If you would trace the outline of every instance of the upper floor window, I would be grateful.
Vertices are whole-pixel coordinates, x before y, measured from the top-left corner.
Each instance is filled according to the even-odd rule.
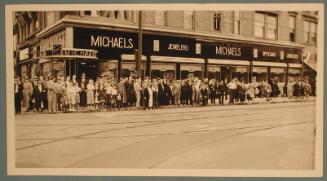
[[[55,12],[53,11],[50,11],[46,12],[46,20],[47,26],[49,26],[55,23]]]
[[[295,27],[296,17],[294,16],[290,16],[289,19],[289,40],[291,41],[295,41]]]
[[[255,37],[264,38],[264,36],[265,30],[264,32],[265,26],[265,17],[263,13],[255,13]]]
[[[240,12],[238,11],[234,11],[234,33],[236,34],[240,34]]]
[[[36,32],[39,28],[39,20],[38,16],[35,16],[35,19],[34,28]]]
[[[155,24],[158,25],[164,26],[165,24],[165,11],[155,11]]]
[[[193,11],[184,11],[184,28],[189,29],[193,29]]]
[[[316,45],[317,37],[317,23],[314,22],[304,21],[304,25],[303,23],[304,29],[303,27],[304,31],[304,43],[308,43],[311,44]]]
[[[213,18],[214,30],[219,31],[221,31],[221,13],[219,12],[215,12]]]
[[[269,15],[267,17],[267,39],[273,39],[273,40],[277,39],[277,24],[278,26],[277,20],[277,16],[273,16]]]
[[[277,16],[263,13],[255,13],[255,34],[254,32],[255,37],[262,38],[270,39],[274,40],[277,39],[278,31],[278,20]]]

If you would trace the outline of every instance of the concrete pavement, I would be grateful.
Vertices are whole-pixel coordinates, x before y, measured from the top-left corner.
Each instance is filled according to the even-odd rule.
[[[267,104],[201,107],[187,107],[172,109],[119,111],[115,112],[82,113],[66,114],[42,114],[20,115],[16,116],[16,166],[32,168],[46,167],[97,168],[210,168],[220,169],[224,168],[257,169],[312,169],[314,162],[315,112],[315,102],[309,101],[278,104]]]

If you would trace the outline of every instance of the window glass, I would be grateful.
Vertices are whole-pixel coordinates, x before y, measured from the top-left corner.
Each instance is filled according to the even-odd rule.
[[[263,38],[264,36],[264,14],[260,13],[255,13],[255,36],[258,37]]]
[[[193,11],[184,11],[184,28],[188,29],[192,29],[193,27]]]
[[[219,31],[221,30],[221,14],[219,13],[214,13],[214,30]]]
[[[277,17],[275,16],[268,16],[267,19],[267,38],[270,39],[276,39],[277,35]]]
[[[312,33],[316,33],[317,25],[316,23],[311,23],[310,28],[310,32]]]
[[[308,32],[309,30],[309,22],[308,21],[304,21],[304,28],[303,26],[304,32]]]
[[[289,19],[289,40],[291,41],[295,41],[295,20],[296,20],[294,16],[290,16]]]
[[[55,23],[55,12],[53,11],[50,11],[46,12],[46,14],[47,26],[49,26]]]
[[[291,29],[295,29],[295,17],[293,16],[288,17],[290,18],[289,21],[289,28]]]
[[[155,24],[157,25],[161,25],[161,26],[165,25],[165,11],[155,11]]]

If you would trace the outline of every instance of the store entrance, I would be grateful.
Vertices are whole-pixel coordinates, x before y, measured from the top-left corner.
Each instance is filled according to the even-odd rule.
[[[221,66],[221,80],[224,80],[226,82],[230,82],[231,80],[231,73],[228,66]]]
[[[85,73],[87,79],[91,79],[96,80],[96,79],[98,75],[98,63],[95,61],[91,61],[86,63],[82,61],[77,63],[77,78],[79,79],[82,73]]]

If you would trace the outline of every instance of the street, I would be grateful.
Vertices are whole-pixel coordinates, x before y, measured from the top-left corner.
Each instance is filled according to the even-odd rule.
[[[314,169],[315,123],[315,102],[294,102],[292,103],[220,106],[171,108],[152,110],[138,110],[84,113],[34,114],[16,116],[16,166],[20,168],[144,168],[195,169]]]

